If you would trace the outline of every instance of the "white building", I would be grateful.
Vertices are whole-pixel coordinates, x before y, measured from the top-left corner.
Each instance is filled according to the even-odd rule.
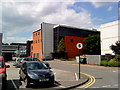
[[[113,51],[110,49],[110,46],[113,44],[114,45],[116,41],[120,40],[120,33],[119,35],[120,32],[118,28],[119,26],[120,28],[120,23],[117,21],[113,21],[115,22],[111,22],[109,23],[103,24],[100,26],[101,36],[101,55],[110,54],[114,55]]]

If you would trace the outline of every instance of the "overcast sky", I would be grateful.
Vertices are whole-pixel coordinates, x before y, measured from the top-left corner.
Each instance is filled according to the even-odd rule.
[[[7,1],[2,1],[0,4],[1,9],[0,7],[1,15],[0,13],[1,18],[0,21],[0,25],[3,35],[3,42],[5,43],[22,42],[22,43],[32,39],[32,32],[38,29],[40,29],[40,26],[41,22],[44,22],[56,24],[63,24],[81,28],[99,28],[100,25],[106,23],[114,21],[118,19],[118,2],[100,2],[104,0],[98,0],[100,1],[94,2],[92,2],[96,0],[85,0],[81,1],[75,0],[65,1],[65,0],[60,2],[60,1],[43,0],[40,3],[40,0],[35,2],[35,1],[26,0],[18,2],[19,1],[11,0],[5,0]],[[85,1],[87,2],[82,2]]]

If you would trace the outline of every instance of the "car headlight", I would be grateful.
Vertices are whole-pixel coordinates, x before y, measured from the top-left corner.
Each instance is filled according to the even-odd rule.
[[[29,71],[28,76],[33,79],[38,79],[39,78],[38,75],[32,72],[30,72]]]

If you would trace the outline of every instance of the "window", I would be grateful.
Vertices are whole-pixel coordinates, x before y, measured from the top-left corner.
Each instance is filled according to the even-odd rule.
[[[40,35],[40,32],[38,32],[38,35]]]
[[[74,40],[72,39],[70,39],[70,42],[74,42]]]
[[[39,53],[37,53],[37,58],[39,58]]]

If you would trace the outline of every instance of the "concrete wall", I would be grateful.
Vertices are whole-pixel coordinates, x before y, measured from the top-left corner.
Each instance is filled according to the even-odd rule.
[[[110,47],[113,43],[114,45],[116,41],[120,40],[119,37],[120,39],[120,35],[118,33],[118,26],[120,26],[120,23],[119,25],[118,21],[115,21],[110,23],[104,24],[101,25],[99,30],[101,31],[101,55],[110,54],[114,55],[114,54],[110,48]]]
[[[44,23],[44,21],[41,25],[42,33],[42,41],[43,45],[42,43],[43,51],[43,57],[48,56],[50,56],[50,53],[53,52],[53,26],[54,28],[55,24]]]
[[[93,64],[100,65],[101,59],[101,55],[88,55],[86,56],[87,64]]]

